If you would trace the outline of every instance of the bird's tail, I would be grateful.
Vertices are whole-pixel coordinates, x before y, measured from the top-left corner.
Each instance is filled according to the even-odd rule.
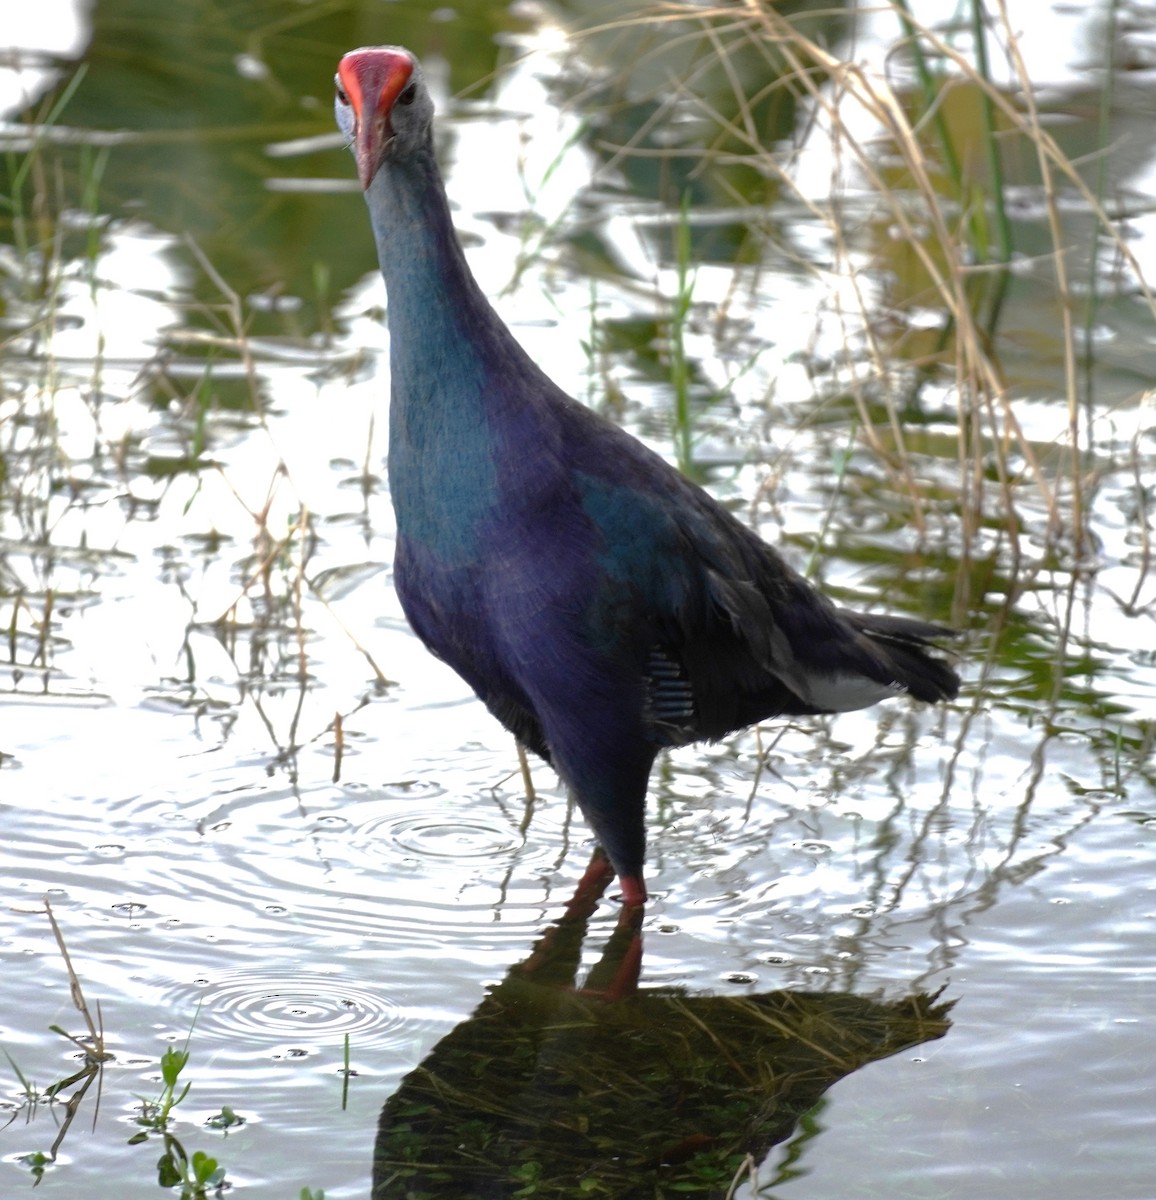
[[[855,629],[869,644],[875,655],[885,666],[893,682],[905,688],[910,695],[921,701],[934,702],[951,699],[959,693],[960,678],[948,661],[929,652],[934,642],[956,636],[955,630],[910,618],[840,610],[839,616]]]

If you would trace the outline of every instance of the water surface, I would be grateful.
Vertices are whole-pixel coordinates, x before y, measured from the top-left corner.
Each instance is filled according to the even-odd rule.
[[[1081,552],[1050,534],[1043,502],[1024,483],[1018,560],[994,493],[974,540],[964,538],[952,384],[939,375],[905,416],[915,474],[929,485],[921,529],[907,493],[862,436],[853,383],[870,365],[826,224],[745,161],[703,159],[711,122],[670,106],[672,66],[629,37],[562,40],[578,6],[543,9],[224,6],[102,0],[38,45],[73,58],[19,57],[22,75],[5,74],[5,207],[0,233],[0,618],[7,633],[0,698],[0,1041],[7,1052],[0,1175],[5,1196],[32,1188],[29,1154],[48,1151],[58,1128],[18,1078],[40,1089],[78,1068],[78,1049],[49,1029],[84,1030],[43,906],[47,897],[111,1057],[39,1185],[38,1195],[156,1195],[157,1141],[129,1147],[142,1097],[157,1094],[161,1053],[190,1039],[189,1095],[176,1111],[177,1136],[219,1158],[240,1195],[367,1197],[377,1112],[399,1083],[529,953],[571,894],[591,854],[587,830],[540,763],[527,802],[512,741],[408,631],[390,584],[393,527],[383,463],[388,337],[364,208],[329,115],[333,64],[351,45],[396,40],[422,54],[438,100],[448,186],[475,271],[519,336],[563,385],[674,455],[668,334],[677,281],[677,212],[688,187],[695,284],[687,330],[696,468],[709,485],[846,603],[902,611],[961,626],[965,692],[939,711],[898,704],[673,752],[655,768],[642,987],[732,998],[789,990],[898,1000],[918,990],[956,1001],[947,1035],[849,1073],[739,1192],[805,1199],[870,1195],[1150,1199],[1155,808],[1152,751],[1156,650],[1149,554],[1153,445],[1151,316],[1131,274],[1105,258],[1087,395],[1089,543]],[[1151,30],[1140,17],[1116,37],[1137,68],[1109,101],[1110,136],[1096,135],[1109,6],[1031,27],[1023,46],[1070,153],[1108,143],[1113,199],[1141,266],[1151,257],[1149,140]],[[1000,328],[1009,397],[1050,478],[1061,480],[1068,415],[1039,183],[1025,167],[1014,217],[1021,255]],[[901,243],[865,213],[855,247],[862,285],[893,324],[895,365],[914,362],[923,345]],[[828,17],[829,44],[883,56],[895,30]],[[802,141],[800,104],[761,112],[768,143]],[[596,964],[618,918],[609,900],[591,916],[581,966]],[[1067,196],[1074,262],[1091,267],[1086,209]],[[665,161],[644,152],[646,128],[696,151]],[[204,1125],[226,1105],[246,1120],[225,1134]],[[696,85],[717,112],[727,90],[708,72]]]

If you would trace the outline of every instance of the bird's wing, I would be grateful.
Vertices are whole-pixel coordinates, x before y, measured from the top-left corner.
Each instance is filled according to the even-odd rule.
[[[934,699],[950,693],[954,672],[921,652],[922,641],[939,630],[900,618],[885,618],[876,630],[871,618],[840,611],[791,568],[782,557],[716,501],[640,443],[600,421],[582,421],[572,468],[586,513],[600,532],[599,576],[607,582],[606,603],[617,607],[603,617],[640,638],[650,638],[652,708],[682,721],[684,737],[713,737],[770,715],[852,710],[907,690],[920,694],[918,678],[924,667],[943,678],[926,689]],[[693,697],[694,719],[685,718],[688,692]]]

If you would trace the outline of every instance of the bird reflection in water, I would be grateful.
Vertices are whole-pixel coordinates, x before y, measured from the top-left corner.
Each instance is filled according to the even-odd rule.
[[[739,997],[696,995],[674,988],[640,988],[642,908],[625,906],[600,959],[579,986],[582,949],[588,923],[614,870],[597,857],[561,918],[545,932],[528,956],[491,989],[473,1014],[442,1040],[387,1101],[381,1114],[374,1155],[373,1200],[541,1198],[697,1196],[724,1199],[776,1144],[786,1140],[828,1087],[862,1066],[947,1033],[949,1004],[922,993],[889,1003],[844,993],[773,992]]]

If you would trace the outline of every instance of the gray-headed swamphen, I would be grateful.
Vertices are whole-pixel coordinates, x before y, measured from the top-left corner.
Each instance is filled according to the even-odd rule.
[[[336,117],[355,154],[387,290],[391,380],[388,473],[397,522],[395,584],[408,621],[427,647],[457,671],[504,726],[557,769],[617,873],[627,905],[644,903],[645,807],[650,767],[661,748],[722,736],[765,718],[855,710],[901,693],[929,702],[955,697],[960,682],[952,667],[926,650],[944,628],[905,618],[862,614],[837,608],[710,496],[630,435],[564,394],[519,345],[478,288],[456,237],[432,139],[433,104],[419,64],[406,49],[384,45],[346,53],[337,70]]]

